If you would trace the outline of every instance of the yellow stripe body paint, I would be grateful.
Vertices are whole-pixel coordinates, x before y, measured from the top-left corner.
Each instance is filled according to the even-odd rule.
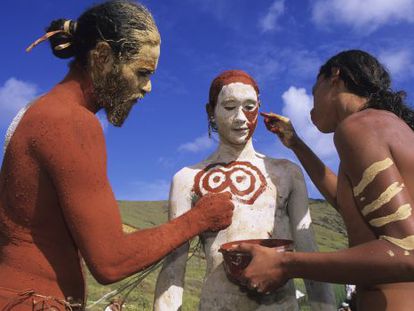
[[[354,195],[356,196],[360,195],[363,191],[373,180],[379,173],[393,165],[393,161],[389,158],[374,163],[367,168],[363,173],[361,180],[356,187],[353,188]]]
[[[361,212],[364,216],[378,209],[382,206],[387,203],[404,188],[404,184],[398,185],[398,182],[395,182],[389,186],[378,198],[369,204],[364,207]]]
[[[123,232],[127,234],[130,233],[136,232],[138,229],[126,224],[122,224],[122,226]]]
[[[406,219],[411,215],[412,208],[411,208],[410,204],[405,204],[401,206],[400,206],[396,212],[383,217],[381,217],[375,218],[369,221],[370,225],[374,226],[375,227],[380,227],[390,223]]]
[[[378,237],[381,239],[386,240],[392,243],[393,244],[398,246],[406,250],[414,250],[414,235],[411,235],[401,239],[391,237],[382,235],[382,236]]]

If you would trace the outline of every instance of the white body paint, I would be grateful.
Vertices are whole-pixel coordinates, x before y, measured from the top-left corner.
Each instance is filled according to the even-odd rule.
[[[5,140],[3,148],[3,154],[5,153],[8,145],[18,125],[26,112],[30,107],[34,101],[27,104],[27,105],[20,109],[16,115],[13,119],[7,130],[5,137]]]
[[[254,151],[251,138],[246,141],[247,135],[242,131],[232,129],[245,127],[247,121],[242,111],[246,101],[252,95],[247,89],[251,87],[238,82],[224,86],[220,93],[215,115],[220,137],[220,144],[217,150],[207,159],[193,166],[184,168],[175,175],[171,186],[169,206],[169,218],[174,218],[188,211],[192,206],[194,180],[197,174],[209,165],[219,163],[229,163],[233,161],[248,162],[259,170],[265,179],[266,187],[252,204],[245,203],[236,197],[232,197],[235,206],[232,223],[228,228],[217,233],[205,232],[201,236],[207,263],[207,269],[202,288],[199,311],[230,311],[299,310],[293,282],[289,282],[275,293],[255,299],[250,298],[236,285],[227,280],[223,266],[223,259],[218,250],[223,243],[243,239],[272,238],[293,239],[297,251],[316,251],[317,249],[311,225],[306,188],[300,168],[287,160],[271,159]],[[187,243],[168,256],[157,281],[154,307],[154,311],[178,311],[181,306],[186,262],[189,247]],[[309,300],[314,311],[335,310],[335,301],[332,289],[328,284],[305,280]],[[234,110],[227,110],[221,104],[230,97],[234,99]],[[241,184],[240,189],[247,189],[249,184]],[[209,186],[218,186],[212,182]]]
[[[220,141],[224,143],[240,145],[241,144],[246,144],[249,135],[248,124],[249,122],[245,114],[245,111],[249,111],[249,109],[257,107],[257,95],[253,87],[239,82],[224,85],[218,96],[217,103],[215,110],[215,121],[219,130]],[[234,108],[231,110],[227,109]]]

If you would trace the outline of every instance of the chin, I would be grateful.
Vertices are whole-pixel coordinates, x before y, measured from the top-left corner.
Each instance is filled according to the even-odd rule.
[[[320,132],[324,133],[325,134],[331,133],[335,131],[336,130],[331,128],[327,126],[324,126],[326,127],[316,125],[316,126]]]
[[[242,137],[244,138],[238,138],[229,140],[230,143],[236,145],[240,146],[245,145],[248,141],[247,137]]]

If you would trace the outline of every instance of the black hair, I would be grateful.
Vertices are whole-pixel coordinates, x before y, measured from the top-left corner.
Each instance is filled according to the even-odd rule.
[[[406,93],[403,91],[394,92],[391,88],[391,77],[383,65],[373,56],[366,52],[359,50],[347,50],[339,53],[328,60],[320,69],[318,76],[330,77],[334,68],[339,69],[339,76],[344,82],[348,90],[352,93],[362,97],[368,98],[368,102],[364,109],[371,108],[390,111],[403,120],[410,128],[414,130],[414,111],[405,103]]]
[[[144,37],[145,34],[155,31],[158,35],[158,30],[151,14],[144,6],[136,2],[125,0],[111,0],[94,6],[87,10],[75,21],[64,19],[53,20],[46,30],[48,32],[60,30],[63,31],[53,35],[49,39],[53,53],[56,57],[63,58],[69,58],[74,56],[76,61],[81,65],[85,66],[87,62],[88,52],[94,48],[99,41],[105,41],[110,45],[115,56],[127,60],[139,51],[143,43],[159,44],[159,38],[155,41],[148,36]]]

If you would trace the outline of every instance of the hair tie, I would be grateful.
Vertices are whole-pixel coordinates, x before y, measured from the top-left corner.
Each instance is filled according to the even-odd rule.
[[[73,35],[76,30],[77,26],[77,22],[72,20],[66,20],[63,25],[63,32],[70,34],[68,35]]]
[[[77,24],[78,23],[71,20],[66,20],[63,24],[63,29],[48,32],[44,35],[36,40],[27,48],[26,47],[26,52],[30,52],[34,47],[53,36],[59,33],[66,33],[71,36],[72,36],[75,31],[76,31]],[[61,44],[53,48],[56,50],[60,50],[64,49],[68,47],[73,43],[70,42],[66,42],[68,43]]]

